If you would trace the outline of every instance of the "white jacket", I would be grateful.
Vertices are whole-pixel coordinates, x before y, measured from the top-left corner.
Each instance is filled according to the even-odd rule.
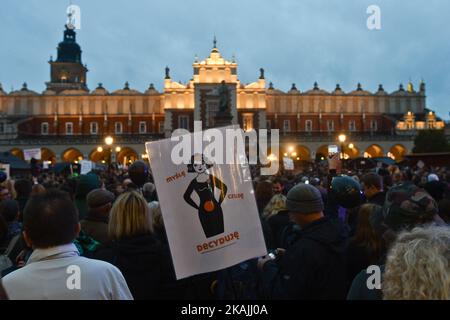
[[[14,300],[44,299],[57,300],[129,300],[133,299],[122,273],[114,266],[106,262],[80,257],[76,246],[70,244],[44,249],[35,249],[25,266],[9,274],[0,280],[9,299]]]

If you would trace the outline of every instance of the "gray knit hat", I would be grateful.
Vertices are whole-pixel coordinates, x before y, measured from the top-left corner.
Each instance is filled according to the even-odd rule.
[[[288,192],[287,197],[286,206],[288,210],[295,213],[308,214],[320,212],[324,211],[324,206],[321,194],[319,190],[315,187],[308,184],[301,183],[295,186]]]

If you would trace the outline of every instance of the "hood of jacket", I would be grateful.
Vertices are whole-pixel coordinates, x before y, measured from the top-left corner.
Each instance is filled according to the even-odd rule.
[[[347,247],[348,239],[348,230],[344,224],[338,218],[328,217],[324,217],[307,225],[298,232],[299,235],[299,239],[309,239],[313,241],[317,242],[323,245],[333,252],[340,253],[345,253]]]

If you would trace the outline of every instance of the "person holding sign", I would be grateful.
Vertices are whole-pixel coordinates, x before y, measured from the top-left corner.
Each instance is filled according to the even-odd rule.
[[[258,260],[258,265],[266,292],[267,298],[278,299],[293,299],[297,300],[310,299],[316,300],[331,299],[345,299],[347,290],[346,283],[346,265],[347,231],[337,218],[323,216],[324,205],[321,193],[313,186],[301,183],[296,185],[288,192],[286,204],[291,220],[300,226],[300,230],[295,232],[295,236],[291,244],[286,250],[280,249]]]
[[[194,208],[198,210],[199,217],[204,233],[207,238],[213,237],[224,232],[224,227],[223,212],[220,204],[224,201],[227,191],[227,186],[220,180],[209,173],[208,171],[213,165],[206,162],[204,155],[197,154],[192,156],[191,162],[188,166],[188,172],[194,172],[198,175],[192,180],[184,194],[184,200]],[[194,191],[198,194],[200,201],[199,206],[192,200],[191,196]],[[220,194],[219,201],[217,201],[214,194],[215,188],[220,189]]]

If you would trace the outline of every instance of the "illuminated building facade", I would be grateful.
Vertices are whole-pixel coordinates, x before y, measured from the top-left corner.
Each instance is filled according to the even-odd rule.
[[[169,67],[165,69],[164,88],[161,93],[151,84],[145,92],[136,91],[126,82],[122,89],[109,91],[100,84],[91,92],[87,86],[87,69],[82,60],[81,48],[76,41],[76,34],[74,30],[66,26],[63,40],[58,46],[57,59],[49,61],[51,78],[45,91],[38,93],[29,89],[25,83],[21,89],[7,93],[0,87],[0,149],[23,157],[23,150],[41,146],[43,160],[72,162],[84,158],[98,162],[105,159],[105,151],[99,151],[105,136],[114,136],[114,144],[118,146],[117,161],[126,162],[145,157],[144,142],[169,136],[174,129],[181,128],[192,130],[194,121],[201,120],[205,127],[214,127],[214,117],[218,109],[217,87],[224,81],[230,94],[229,103],[234,122],[246,130],[267,128],[280,130],[280,153],[295,154],[294,160],[313,160],[325,155],[328,144],[336,144],[337,135],[344,132],[348,137],[349,147],[345,150],[346,156],[353,158],[360,156],[375,157],[388,155],[398,160],[412,149],[414,132],[423,128],[444,129],[444,122],[426,107],[426,86],[420,82],[417,92],[409,82],[406,89],[401,85],[395,92],[387,93],[381,84],[376,92],[366,91],[360,83],[352,92],[344,92],[338,84],[333,91],[325,91],[315,82],[312,89],[304,90],[298,89],[295,84],[285,93],[266,81],[263,68],[259,70],[259,75],[250,85],[239,82],[236,61],[223,58],[215,41],[209,56],[204,60],[194,59],[192,79],[185,83],[176,82],[171,79]]]

